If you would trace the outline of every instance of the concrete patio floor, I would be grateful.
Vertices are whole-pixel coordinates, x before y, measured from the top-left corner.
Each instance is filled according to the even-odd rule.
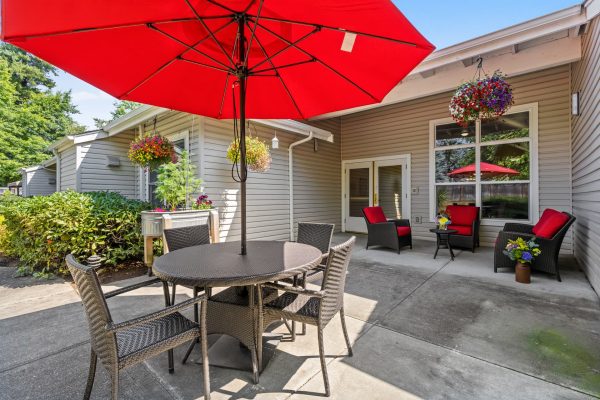
[[[546,274],[534,274],[531,285],[516,284],[511,270],[493,274],[491,248],[481,248],[474,253],[458,250],[456,260],[451,263],[445,250],[433,261],[434,242],[416,242],[413,250],[403,249],[400,255],[388,250],[364,250],[365,237],[360,236],[349,270],[345,297],[348,326],[354,349],[354,357],[347,357],[339,320],[335,318],[325,331],[325,345],[333,399],[582,399],[600,396],[600,300],[569,257],[563,260],[562,284]],[[31,278],[13,278],[14,269],[2,267],[0,274],[0,399],[79,399],[83,395],[89,360],[89,338],[84,314],[77,293],[64,280],[38,281]],[[306,336],[298,336],[296,342],[282,341],[258,385],[251,384],[251,373],[214,367],[211,371],[212,398],[217,399],[301,399],[322,397],[323,390],[315,328],[309,327]],[[175,374],[168,374],[166,354],[122,372],[121,399],[196,399],[202,397],[201,366],[191,363],[180,365],[185,348],[176,349]],[[149,287],[108,301],[115,320],[125,319],[160,308],[163,300],[161,287]],[[99,366],[92,398],[108,398],[110,385],[107,373]],[[105,290],[129,284],[129,280],[105,286]],[[339,234],[334,241],[341,242],[347,235]],[[180,301],[188,295],[182,292]]]

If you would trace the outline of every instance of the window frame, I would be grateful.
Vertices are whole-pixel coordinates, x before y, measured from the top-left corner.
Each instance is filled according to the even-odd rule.
[[[180,140],[184,139],[184,147],[188,154],[190,153],[190,130],[187,129],[180,132],[172,134],[164,135],[171,143],[173,143]],[[144,200],[148,202],[150,201],[150,180],[149,182],[150,172],[146,169],[141,169],[143,170],[145,186]],[[191,153],[190,156],[191,159]]]
[[[475,143],[435,147],[435,130],[437,126],[455,122],[450,117],[430,120],[429,125],[430,136],[429,147],[429,196],[430,222],[435,222],[437,212],[436,197],[436,186],[449,185],[474,185],[476,194],[475,204],[481,208],[481,191],[482,185],[497,184],[504,184],[529,183],[529,220],[515,219],[481,219],[481,225],[502,226],[508,222],[526,223],[531,224],[537,222],[539,215],[539,183],[538,160],[538,103],[530,103],[513,107],[504,115],[508,115],[525,112],[529,112],[529,137],[503,140],[481,141],[481,121],[476,121],[475,136]],[[481,147],[492,145],[515,143],[528,141],[530,156],[530,173],[529,180],[495,181],[482,181],[480,175]],[[475,147],[476,171],[476,178],[474,182],[455,182],[435,183],[435,151],[440,150],[448,150]]]

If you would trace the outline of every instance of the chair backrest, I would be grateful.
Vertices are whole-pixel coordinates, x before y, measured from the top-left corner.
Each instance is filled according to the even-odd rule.
[[[343,300],[346,276],[351,254],[356,238],[354,235],[349,240],[339,245],[332,247],[330,250],[322,284],[321,290],[325,292],[320,304],[320,319],[325,324],[333,318],[343,305]]]
[[[366,207],[362,209],[363,214],[367,223],[368,224],[372,224],[376,223],[387,222],[387,219],[383,210],[381,206],[375,206],[371,207]]]
[[[451,221],[452,221],[452,225],[456,225],[471,226],[473,222],[479,220],[479,207],[474,206],[462,205],[448,205],[446,208],[446,212],[449,216]]]
[[[117,364],[117,346],[115,334],[106,330],[106,326],[113,321],[100,285],[96,272],[92,267],[83,265],[77,262],[72,254],[66,257],[66,264],[73,278],[81,298],[88,322],[92,348],[107,369],[112,370]]]
[[[163,233],[166,246],[165,252],[178,250],[184,248],[198,245],[209,244],[210,242],[210,232],[208,224],[176,228],[164,229]]]
[[[334,224],[314,223],[298,223],[297,242],[310,245],[316,247],[324,254],[329,252],[331,246],[331,242],[335,226]]]

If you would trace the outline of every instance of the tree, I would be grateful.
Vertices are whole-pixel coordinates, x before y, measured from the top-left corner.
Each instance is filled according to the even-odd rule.
[[[0,43],[0,185],[5,185],[11,181],[18,180],[20,176],[19,168],[37,164],[50,158],[51,154],[46,149],[51,142],[67,134],[83,132],[84,127],[76,123],[71,117],[78,112],[72,102],[70,92],[56,91],[53,78],[57,73],[56,68],[34,56],[6,43]]]
[[[94,118],[95,126],[99,129],[103,128],[106,124],[121,117],[129,112],[134,110],[138,108],[141,104],[136,102],[128,101],[117,101],[112,104],[116,108],[111,113],[111,119],[107,120],[102,119],[98,118]]]

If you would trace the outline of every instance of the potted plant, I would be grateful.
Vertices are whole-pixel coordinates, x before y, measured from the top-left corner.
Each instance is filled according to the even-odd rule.
[[[201,194],[197,199],[195,203],[192,206],[193,209],[198,210],[203,210],[212,209],[213,207],[213,202],[207,197],[209,196],[205,194]]]
[[[442,212],[440,212],[437,217],[438,228],[441,230],[447,230],[449,224],[451,224],[451,221],[446,213]]]
[[[128,153],[128,157],[132,163],[146,169],[155,169],[166,163],[172,162],[176,162],[176,156],[173,145],[168,139],[163,137],[156,133],[152,134],[147,134],[131,143]]]
[[[541,251],[538,245],[533,238],[527,241],[520,237],[515,240],[508,240],[508,242],[503,253],[511,259],[511,260],[516,261],[515,274],[515,280],[520,283],[524,283],[529,284],[531,272],[530,265],[536,257],[540,255]]]
[[[271,163],[271,156],[268,145],[264,141],[257,137],[253,136],[248,136],[246,139],[246,162],[247,166],[250,171],[263,173],[269,170]],[[234,139],[228,147],[226,158],[233,164],[237,164],[240,160],[239,143],[239,139]]]

